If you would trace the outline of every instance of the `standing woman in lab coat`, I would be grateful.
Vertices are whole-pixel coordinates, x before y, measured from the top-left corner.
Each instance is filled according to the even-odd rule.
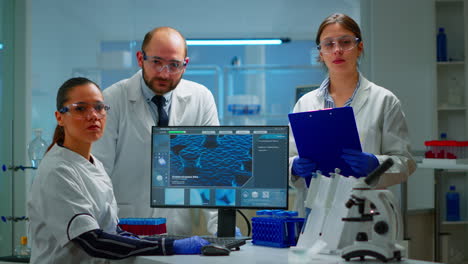
[[[28,211],[30,219],[30,235],[32,239],[32,250],[31,263],[107,263],[109,259],[120,259],[137,255],[150,255],[191,254],[200,253],[200,247],[208,242],[198,237],[179,240],[144,240],[118,229],[117,204],[114,196],[112,184],[100,161],[90,154],[92,143],[100,138],[104,132],[109,107],[105,104],[100,90],[96,84],[85,78],[72,78],[64,83],[59,89],[57,97],[57,109],[55,116],[58,124],[55,131],[53,141],[39,167],[35,181],[31,189],[31,198],[28,202]]]
[[[380,179],[377,187],[386,187],[404,182],[415,170],[415,163],[410,153],[410,145],[407,125],[400,101],[392,92],[369,81],[359,72],[358,61],[363,52],[364,43],[359,26],[353,19],[344,14],[332,14],[324,20],[317,31],[316,42],[319,53],[318,61],[323,63],[328,71],[328,77],[324,80],[319,88],[308,93],[299,99],[294,108],[293,112],[303,112],[331,108],[352,106],[354,112],[363,152],[345,149],[342,157],[350,166],[357,177],[363,177],[367,175],[386,159],[391,158],[395,163]],[[314,161],[298,157],[293,135],[290,136],[290,147],[291,182],[298,189],[295,208],[303,213],[305,196],[311,179],[311,174],[316,168]]]

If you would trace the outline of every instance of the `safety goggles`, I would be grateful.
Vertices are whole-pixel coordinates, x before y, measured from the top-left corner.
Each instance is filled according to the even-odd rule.
[[[171,60],[169,62],[157,56],[147,56],[145,52],[143,50],[142,52],[144,61],[147,61],[151,68],[153,68],[155,71],[162,72],[166,67],[169,74],[176,74],[181,72],[187,64],[185,61]]]
[[[90,118],[93,111],[96,115],[98,119],[100,119],[104,118],[107,114],[107,112],[110,108],[111,107],[101,102],[92,103],[88,103],[80,102],[79,103],[75,103],[67,105],[63,107],[59,110],[59,112],[64,114],[66,113],[77,119],[88,119]]]
[[[351,50],[357,46],[360,41],[360,39],[356,37],[352,36],[346,35],[341,37],[333,38],[328,38],[319,43],[317,47],[317,49],[323,53],[327,54],[334,53],[337,48],[341,50],[342,51],[347,51]]]

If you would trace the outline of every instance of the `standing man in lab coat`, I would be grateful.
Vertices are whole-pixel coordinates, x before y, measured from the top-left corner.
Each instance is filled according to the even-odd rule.
[[[172,209],[150,208],[151,126],[214,126],[219,125],[217,110],[212,93],[204,86],[191,81],[181,79],[188,63],[186,40],[179,31],[169,27],[162,27],[154,29],[146,34],[140,51],[136,53],[138,64],[142,69],[130,78],[118,82],[104,90],[104,101],[111,107],[107,119],[107,128],[104,135],[93,147],[93,154],[101,160],[112,181],[119,210],[119,217],[163,217],[167,218],[168,233],[185,235],[191,233],[192,222],[189,209]],[[217,212],[212,210],[203,210],[208,223],[207,228],[210,233],[216,233]]]

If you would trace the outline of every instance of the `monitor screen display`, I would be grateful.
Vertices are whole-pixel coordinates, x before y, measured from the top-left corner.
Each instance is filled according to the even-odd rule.
[[[224,126],[194,127],[183,126],[179,127],[152,127],[152,154],[151,207],[240,208],[258,208],[287,209],[288,203],[288,126]]]

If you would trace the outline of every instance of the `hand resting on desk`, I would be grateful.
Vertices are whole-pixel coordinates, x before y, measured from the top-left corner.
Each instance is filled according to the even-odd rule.
[[[210,244],[209,242],[197,236],[193,236],[193,237],[182,239],[176,240],[175,239],[173,248],[175,254],[200,254],[201,252],[201,248],[206,245]]]

